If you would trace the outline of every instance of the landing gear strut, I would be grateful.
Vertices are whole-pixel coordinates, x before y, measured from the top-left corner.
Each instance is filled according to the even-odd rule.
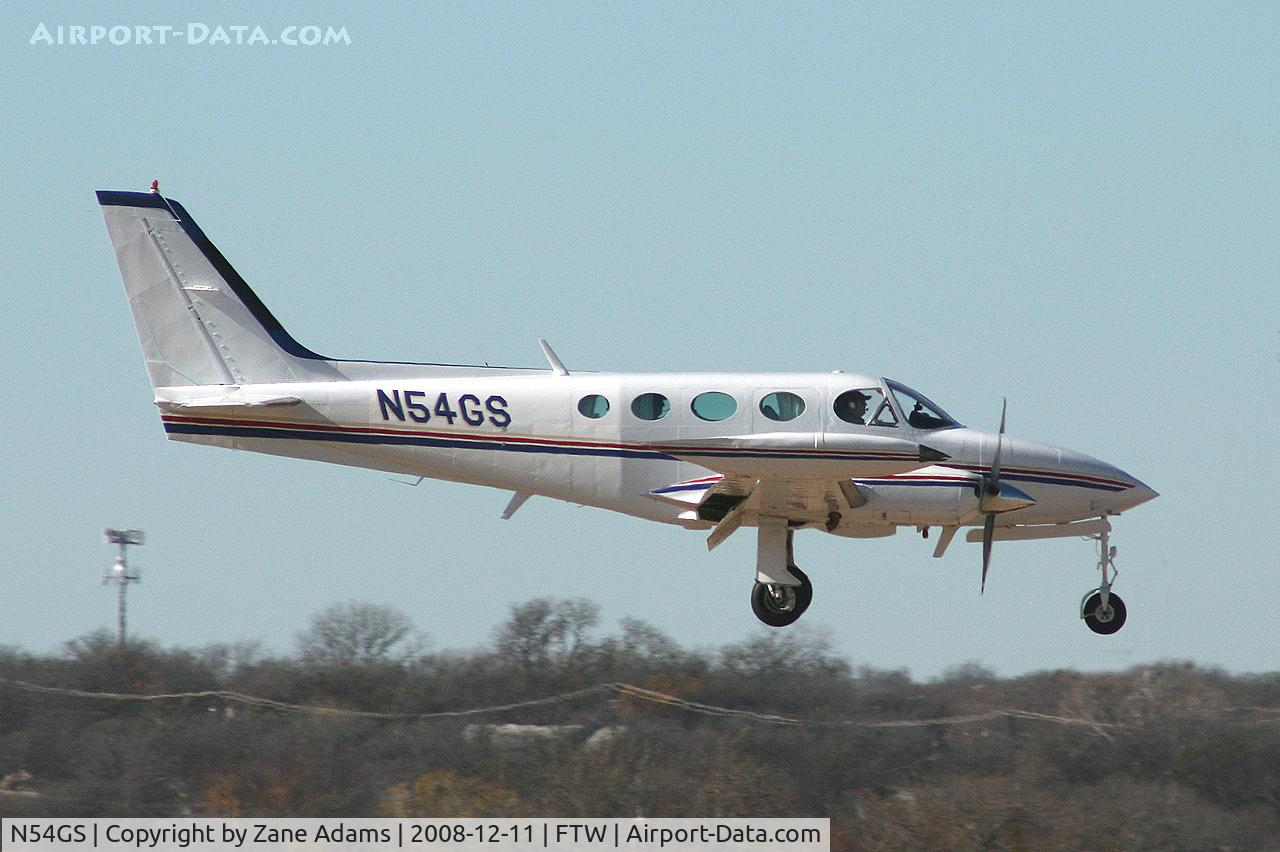
[[[1112,582],[1118,571],[1115,566],[1116,547],[1109,545],[1109,525],[1106,525],[1098,537],[1100,544],[1099,567],[1101,574],[1101,584],[1099,588],[1086,593],[1081,605],[1081,617],[1092,632],[1104,635],[1114,634],[1124,625],[1127,615],[1125,604],[1118,594],[1111,592]]]
[[[793,547],[794,531],[786,527],[785,522],[780,525],[770,522],[774,519],[761,519],[757,579],[753,587],[751,597],[752,609],[759,620],[768,626],[783,627],[794,623],[807,609],[812,602],[813,588],[809,578],[794,564]],[[785,555],[785,571],[777,571],[773,557]],[[785,552],[779,553],[775,545],[783,542],[779,538],[785,533]]]

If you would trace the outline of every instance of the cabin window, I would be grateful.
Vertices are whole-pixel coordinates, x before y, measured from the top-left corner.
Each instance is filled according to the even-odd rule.
[[[876,388],[867,388],[845,391],[837,396],[833,404],[833,411],[840,420],[857,425],[871,425],[897,427],[898,423],[897,417],[880,389]]]
[[[666,416],[670,410],[670,402],[666,396],[656,393],[645,393],[635,398],[631,405],[632,413],[639,419],[649,421],[656,421]]]
[[[760,401],[760,411],[769,419],[782,422],[793,420],[803,414],[805,407],[804,400],[796,394],[784,391],[778,391],[767,395]]]
[[[691,405],[692,411],[696,416],[705,421],[720,421],[729,418],[736,412],[737,404],[735,399],[727,393],[711,391],[703,393],[694,398]]]
[[[597,394],[589,394],[580,399],[577,406],[579,413],[588,418],[595,419],[601,418],[608,413],[610,406],[608,399],[601,395]]]

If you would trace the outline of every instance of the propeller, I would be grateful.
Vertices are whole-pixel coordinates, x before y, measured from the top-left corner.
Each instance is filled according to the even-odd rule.
[[[995,520],[997,512],[985,509],[984,504],[989,504],[1000,495],[999,480],[1003,438],[1006,426],[1007,398],[1002,400],[1002,412],[996,448],[989,473],[983,482],[979,505],[979,509],[985,513],[982,547],[982,569],[980,594],[985,594],[985,584],[988,574],[993,544]]]
[[[989,471],[981,480],[978,490],[979,503],[977,508],[984,516],[982,544],[983,544],[981,593],[985,593],[985,585],[990,565],[995,529],[996,515],[1034,505],[1036,500],[1020,489],[1009,484],[1001,484],[1000,480],[1003,443],[1006,425],[1007,399],[1002,402],[1002,412],[996,448]]]

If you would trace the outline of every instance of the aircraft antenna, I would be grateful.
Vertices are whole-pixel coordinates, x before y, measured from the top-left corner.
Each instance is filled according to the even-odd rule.
[[[569,372],[546,340],[540,338],[538,342],[550,364],[553,374],[560,376],[568,376]]]
[[[144,534],[142,530],[108,528],[103,530],[106,543],[118,545],[118,552],[114,565],[103,573],[102,581],[103,585],[114,584],[118,587],[118,647],[123,648],[126,641],[126,592],[129,584],[140,582],[140,574],[137,568],[129,568],[127,560],[127,547],[131,545],[142,545],[144,541]]]

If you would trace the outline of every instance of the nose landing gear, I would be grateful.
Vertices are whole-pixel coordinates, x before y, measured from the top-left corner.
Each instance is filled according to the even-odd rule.
[[[1103,635],[1110,635],[1119,631],[1126,621],[1127,615],[1126,607],[1120,596],[1111,592],[1112,582],[1118,573],[1114,563],[1117,549],[1109,544],[1109,524],[1106,524],[1097,538],[1100,543],[1099,568],[1101,572],[1101,585],[1096,589],[1086,593],[1081,605],[1081,617],[1092,632]]]

